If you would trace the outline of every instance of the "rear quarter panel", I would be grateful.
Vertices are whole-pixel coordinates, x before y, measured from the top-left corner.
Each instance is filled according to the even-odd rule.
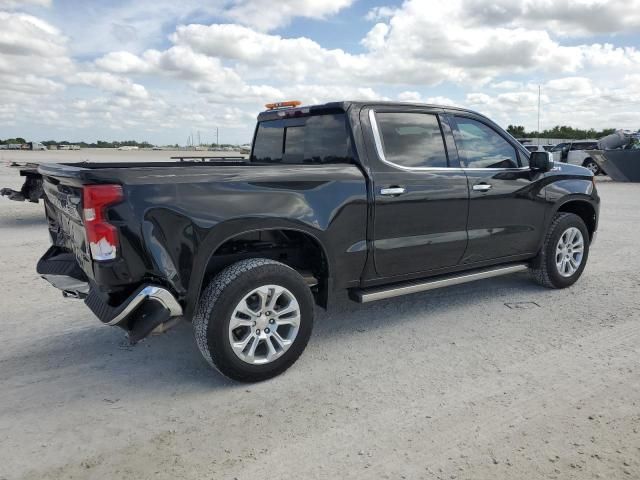
[[[276,165],[261,166],[190,167],[138,170],[134,176],[129,171],[124,186],[126,202],[111,209],[110,218],[120,227],[124,258],[138,258],[137,273],[166,279],[180,296],[187,299],[187,308],[192,308],[199,293],[206,266],[213,252],[228,239],[241,233],[264,229],[290,229],[305,232],[315,237],[323,247],[328,262],[333,284],[337,289],[358,280],[366,260],[367,193],[365,179],[356,165]]]

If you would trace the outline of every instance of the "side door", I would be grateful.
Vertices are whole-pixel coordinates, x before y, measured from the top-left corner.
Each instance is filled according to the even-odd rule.
[[[376,273],[382,277],[407,275],[450,267],[458,264],[466,247],[467,241],[466,225],[468,210],[468,188],[466,176],[459,166],[454,148],[446,146],[444,130],[450,128],[439,118],[437,110],[421,109],[405,110],[389,107],[362,110],[361,116],[366,115],[370,128],[368,133],[373,136],[374,154],[369,162],[373,183],[374,211],[372,232]],[[453,139],[449,133],[449,143]]]
[[[585,152],[584,149],[586,145],[584,142],[573,142],[569,150],[567,157],[567,163],[582,166],[584,159],[588,156]]]
[[[449,117],[453,130],[460,161],[468,178],[470,197],[467,229],[469,241],[462,263],[469,264],[528,255],[535,253],[541,239],[545,210],[545,198],[541,193],[543,173],[531,171],[528,165],[528,156],[498,127],[480,116],[456,114]]]

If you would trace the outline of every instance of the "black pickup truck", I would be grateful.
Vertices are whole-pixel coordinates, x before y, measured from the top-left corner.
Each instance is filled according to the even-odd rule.
[[[243,381],[256,381],[275,376],[293,364],[304,349],[311,335],[315,305],[325,307],[341,292],[362,303],[530,269],[537,282],[549,288],[570,287],[582,274],[598,225],[599,199],[591,171],[578,166],[554,163],[547,152],[530,152],[488,118],[464,109],[419,104],[344,102],[302,107],[277,105],[259,114],[250,158],[231,162],[88,163],[39,165],[52,246],[38,263],[38,272],[67,296],[81,298],[103,323],[124,328],[133,342],[141,339],[159,326],[183,317],[192,322],[197,345],[208,362],[227,376]]]

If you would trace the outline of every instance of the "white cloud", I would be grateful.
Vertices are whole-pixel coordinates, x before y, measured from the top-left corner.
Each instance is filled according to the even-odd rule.
[[[12,10],[34,11],[48,2],[34,0],[24,9],[16,2],[1,3],[13,12],[0,12],[0,121],[1,125],[38,123],[92,129],[107,128],[173,133],[186,125],[204,130],[212,125],[239,129],[249,136],[255,114],[267,101],[299,99],[307,104],[346,99],[397,99],[401,101],[470,106],[488,114],[501,123],[531,124],[536,117],[538,84],[542,85],[543,121],[600,127],[616,122],[632,122],[640,101],[640,49],[624,35],[603,43],[603,35],[633,32],[639,25],[640,0],[617,0],[509,1],[451,0],[426,4],[425,0],[407,0],[397,7],[378,6],[365,15],[371,23],[368,33],[343,45],[361,44],[357,52],[343,48],[327,48],[319,34],[311,38],[272,33],[298,17],[326,20],[348,8],[354,0],[279,0],[214,0],[205,4],[196,0],[82,3],[67,18],[58,12],[56,3],[34,16]],[[340,19],[325,25],[340,35],[349,25]],[[212,18],[236,23],[202,24]],[[599,33],[597,43],[585,35]],[[38,108],[47,113],[38,118]],[[185,23],[168,30],[174,23]]]
[[[513,89],[522,88],[522,84],[521,82],[505,80],[506,81],[503,81],[491,84],[492,89],[493,88],[502,89]]]
[[[17,76],[12,74],[0,73],[0,82],[3,90],[40,96],[58,92],[64,90],[65,86],[59,82],[29,74]]]
[[[128,79],[104,72],[78,72],[68,77],[67,82],[73,84],[89,86],[94,87],[100,90],[117,94],[122,96],[142,99],[146,99],[149,95],[145,87],[139,84],[134,83]]]
[[[560,1],[538,0],[495,0],[490,3],[482,0],[465,0],[462,6],[467,13],[469,22],[479,25],[505,25],[509,26],[524,25],[530,28],[538,28],[542,23],[551,32],[563,36],[582,36],[594,34],[604,34],[630,32],[640,28],[640,0],[566,0]]]
[[[382,6],[378,6],[368,11],[365,17],[366,20],[373,21],[378,21],[382,19],[388,18],[394,15],[396,11],[396,9],[390,7]]]
[[[52,0],[0,0],[0,9],[11,10],[25,7],[26,6],[31,6],[50,7],[52,3]]]
[[[48,23],[34,16],[21,13],[0,12],[0,23],[2,27],[0,31],[0,71],[54,72],[58,69],[69,65],[70,61],[67,56],[66,37],[57,29]]]
[[[137,74],[142,73],[148,73],[151,69],[151,65],[146,61],[134,54],[126,51],[118,51],[116,52],[111,52],[104,56],[96,60],[96,65],[100,68],[107,71],[115,73],[133,73]]]
[[[275,2],[271,0],[236,0],[226,12],[227,17],[239,23],[253,27],[261,31],[269,31],[287,25],[294,17],[304,17],[318,19],[322,19],[335,14],[352,4],[354,0],[323,0],[319,1],[309,0],[279,0]]]
[[[390,28],[388,24],[382,23],[378,23],[368,32],[361,42],[361,44],[371,51],[377,50],[383,47],[385,44],[386,37],[389,32]]]

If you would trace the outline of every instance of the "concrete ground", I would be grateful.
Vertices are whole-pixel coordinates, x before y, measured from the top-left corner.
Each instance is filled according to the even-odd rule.
[[[188,323],[133,347],[128,346],[121,330],[102,326],[81,302],[66,299],[35,274],[36,261],[49,245],[41,205],[0,201],[0,241],[2,273],[0,283],[0,479],[196,479],[313,478],[502,479],[565,478],[640,479],[640,185],[600,181],[602,208],[599,236],[582,279],[572,288],[560,291],[542,289],[521,274],[360,306],[344,302],[328,312],[318,311],[316,328],[307,350],[294,367],[277,379],[249,386],[228,381],[210,369],[199,355]],[[14,172],[0,166],[0,186],[19,187],[20,181]]]

